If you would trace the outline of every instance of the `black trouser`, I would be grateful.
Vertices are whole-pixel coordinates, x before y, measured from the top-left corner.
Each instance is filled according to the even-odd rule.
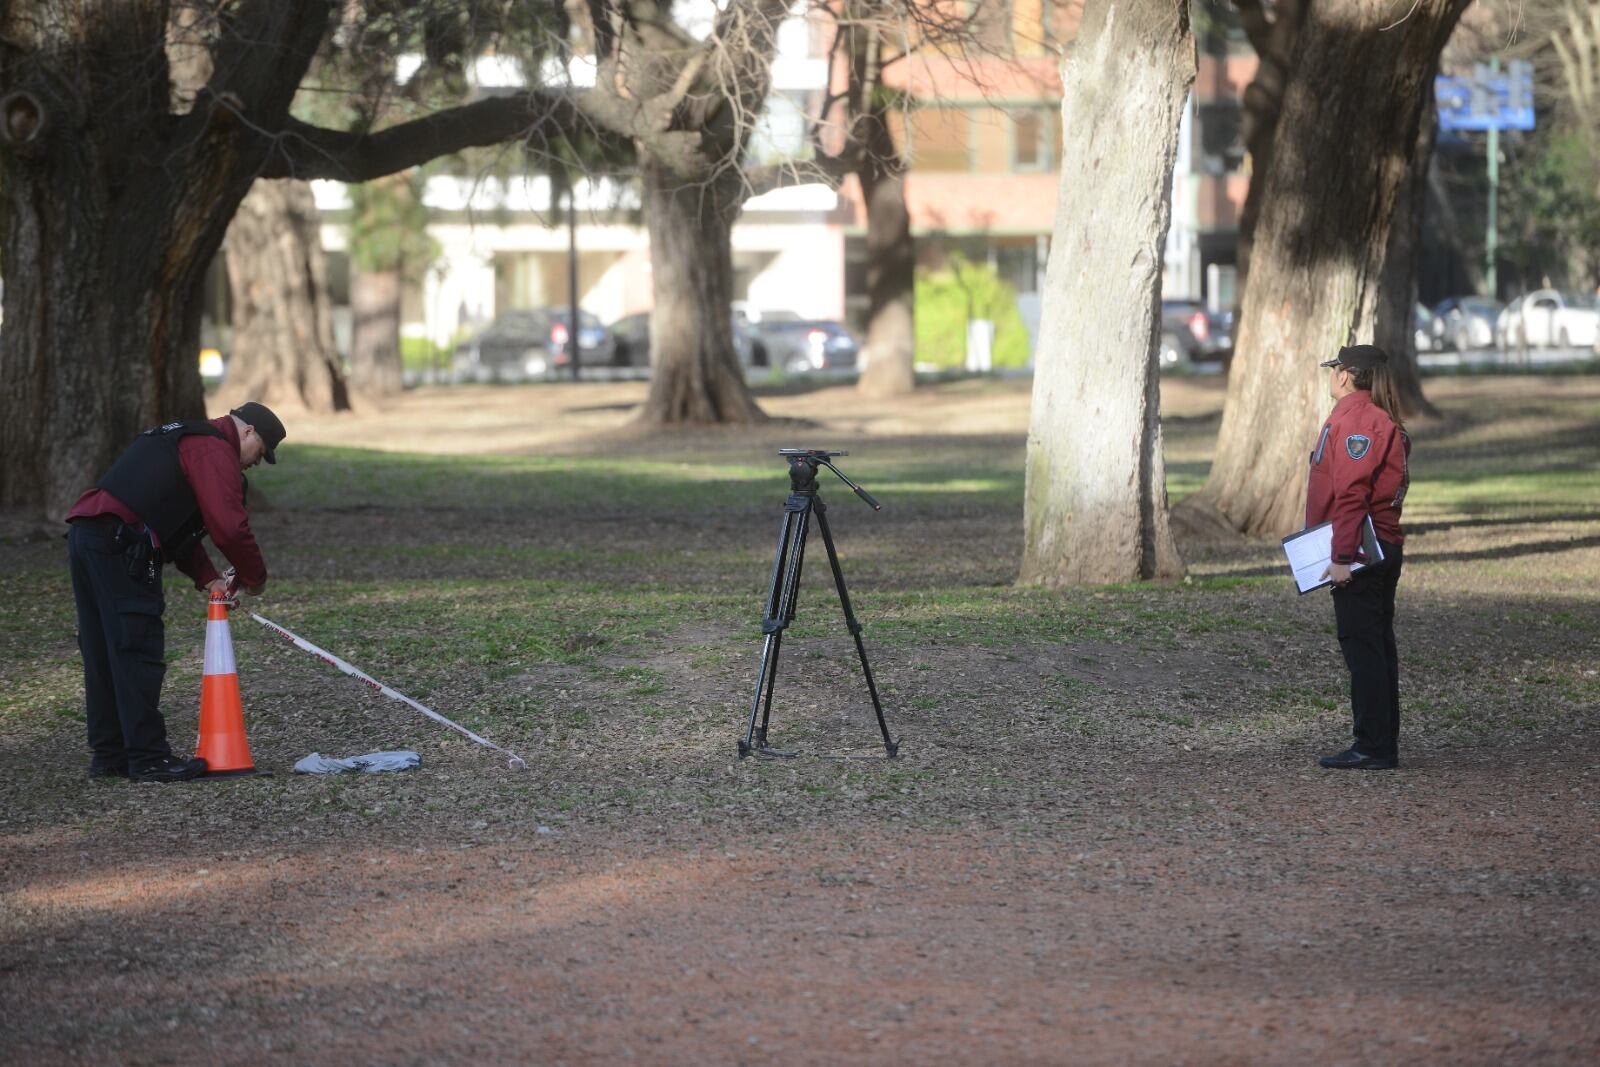
[[[128,765],[135,773],[171,754],[159,701],[165,670],[161,567],[147,570],[141,566],[131,575],[125,546],[117,542],[114,523],[75,520],[68,534],[68,556],[76,605],[79,645],[83,660],[87,711],[87,738],[94,768]]]
[[[1351,677],[1351,699],[1354,723],[1354,747],[1364,755],[1383,758],[1397,757],[1399,722],[1399,664],[1394,630],[1395,594],[1403,563],[1402,546],[1381,542],[1385,561],[1355,573],[1350,585],[1332,589],[1339,643]]]

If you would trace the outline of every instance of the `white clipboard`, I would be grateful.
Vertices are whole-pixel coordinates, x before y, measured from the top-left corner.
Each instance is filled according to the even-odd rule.
[[[1325,522],[1284,538],[1282,543],[1294,581],[1301,595],[1331,584],[1331,579],[1322,577],[1332,563],[1332,522]],[[1350,565],[1353,574],[1369,565],[1383,561],[1384,556],[1369,514],[1363,521],[1360,556],[1365,557]]]

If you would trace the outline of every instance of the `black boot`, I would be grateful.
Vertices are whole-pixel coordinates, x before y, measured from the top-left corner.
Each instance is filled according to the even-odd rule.
[[[1375,757],[1366,755],[1353,748],[1322,758],[1318,761],[1321,767],[1333,769],[1395,769],[1398,765],[1398,757]]]
[[[186,759],[170,755],[157,761],[142,766],[136,770],[131,771],[130,776],[135,782],[153,782],[162,783],[192,780],[203,776],[207,770],[207,762],[202,758]]]

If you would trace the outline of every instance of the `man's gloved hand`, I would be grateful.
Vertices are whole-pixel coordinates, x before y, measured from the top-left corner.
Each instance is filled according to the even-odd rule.
[[[208,583],[206,590],[210,599],[223,601],[230,607],[236,607],[239,602],[237,595],[230,588],[227,580],[219,578]]]
[[[224,578],[227,584],[230,596],[237,602],[238,588],[236,570],[230,567],[225,573]],[[242,590],[252,596],[260,596],[265,590],[265,581],[259,585],[251,587],[246,587]]]

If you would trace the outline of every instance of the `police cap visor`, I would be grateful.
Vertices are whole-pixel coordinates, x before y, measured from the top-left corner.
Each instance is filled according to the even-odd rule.
[[[1379,346],[1367,344],[1342,347],[1337,358],[1323,362],[1319,365],[1326,368],[1340,366],[1354,370],[1366,370],[1388,362],[1388,355]]]

